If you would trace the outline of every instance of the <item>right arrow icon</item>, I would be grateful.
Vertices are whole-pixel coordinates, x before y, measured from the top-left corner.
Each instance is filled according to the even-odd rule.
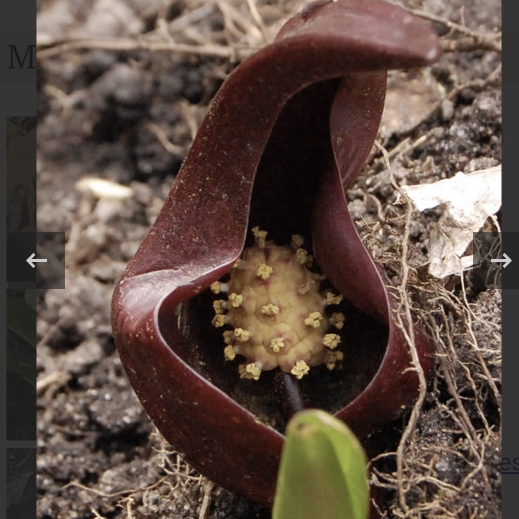
[[[503,253],[503,258],[505,259],[491,259],[491,263],[503,263],[503,268],[506,268],[511,262],[512,261],[510,257],[505,253]]]

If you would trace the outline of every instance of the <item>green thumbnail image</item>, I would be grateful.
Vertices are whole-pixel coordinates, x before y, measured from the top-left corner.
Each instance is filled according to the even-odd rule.
[[[7,290],[7,440],[36,440],[36,434],[36,290]]]
[[[36,516],[36,448],[6,448],[7,456],[7,484],[6,488],[7,514],[8,519],[16,517],[30,518]]]
[[[7,121],[6,165],[7,169],[6,190],[7,212],[7,232],[36,232],[36,117],[9,117]]]

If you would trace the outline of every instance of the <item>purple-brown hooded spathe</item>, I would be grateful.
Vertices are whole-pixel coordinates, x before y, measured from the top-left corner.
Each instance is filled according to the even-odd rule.
[[[113,299],[113,327],[116,344],[127,374],[145,409],[167,440],[199,471],[219,484],[266,504],[272,503],[285,423],[291,412],[303,406],[320,406],[345,421],[361,439],[383,427],[416,399],[418,383],[406,341],[394,322],[394,306],[379,271],[361,242],[350,217],[344,193],[358,175],[372,147],[383,110],[387,69],[420,67],[436,62],[440,53],[438,40],[428,26],[401,8],[378,0],[340,0],[312,3],[286,23],[274,42],[247,59],[228,77],[212,103],[157,220],[116,287]],[[416,347],[426,374],[433,367],[428,346],[416,331]]]

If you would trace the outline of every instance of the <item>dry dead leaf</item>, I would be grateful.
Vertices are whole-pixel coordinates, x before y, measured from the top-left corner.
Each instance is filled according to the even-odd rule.
[[[501,165],[467,174],[459,171],[454,177],[429,184],[401,187],[419,211],[443,206],[443,212],[429,239],[428,253],[430,262],[429,267],[429,273],[438,278],[443,278],[452,274],[459,274],[461,270],[472,266],[472,256],[463,256],[473,238],[473,233],[481,230],[488,218],[496,214],[501,206]]]

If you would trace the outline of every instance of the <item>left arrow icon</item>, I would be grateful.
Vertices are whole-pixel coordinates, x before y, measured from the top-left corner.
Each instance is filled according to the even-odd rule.
[[[30,257],[26,260],[32,268],[35,268],[35,263],[43,262],[47,262],[47,259],[35,259],[35,253],[32,253]]]

